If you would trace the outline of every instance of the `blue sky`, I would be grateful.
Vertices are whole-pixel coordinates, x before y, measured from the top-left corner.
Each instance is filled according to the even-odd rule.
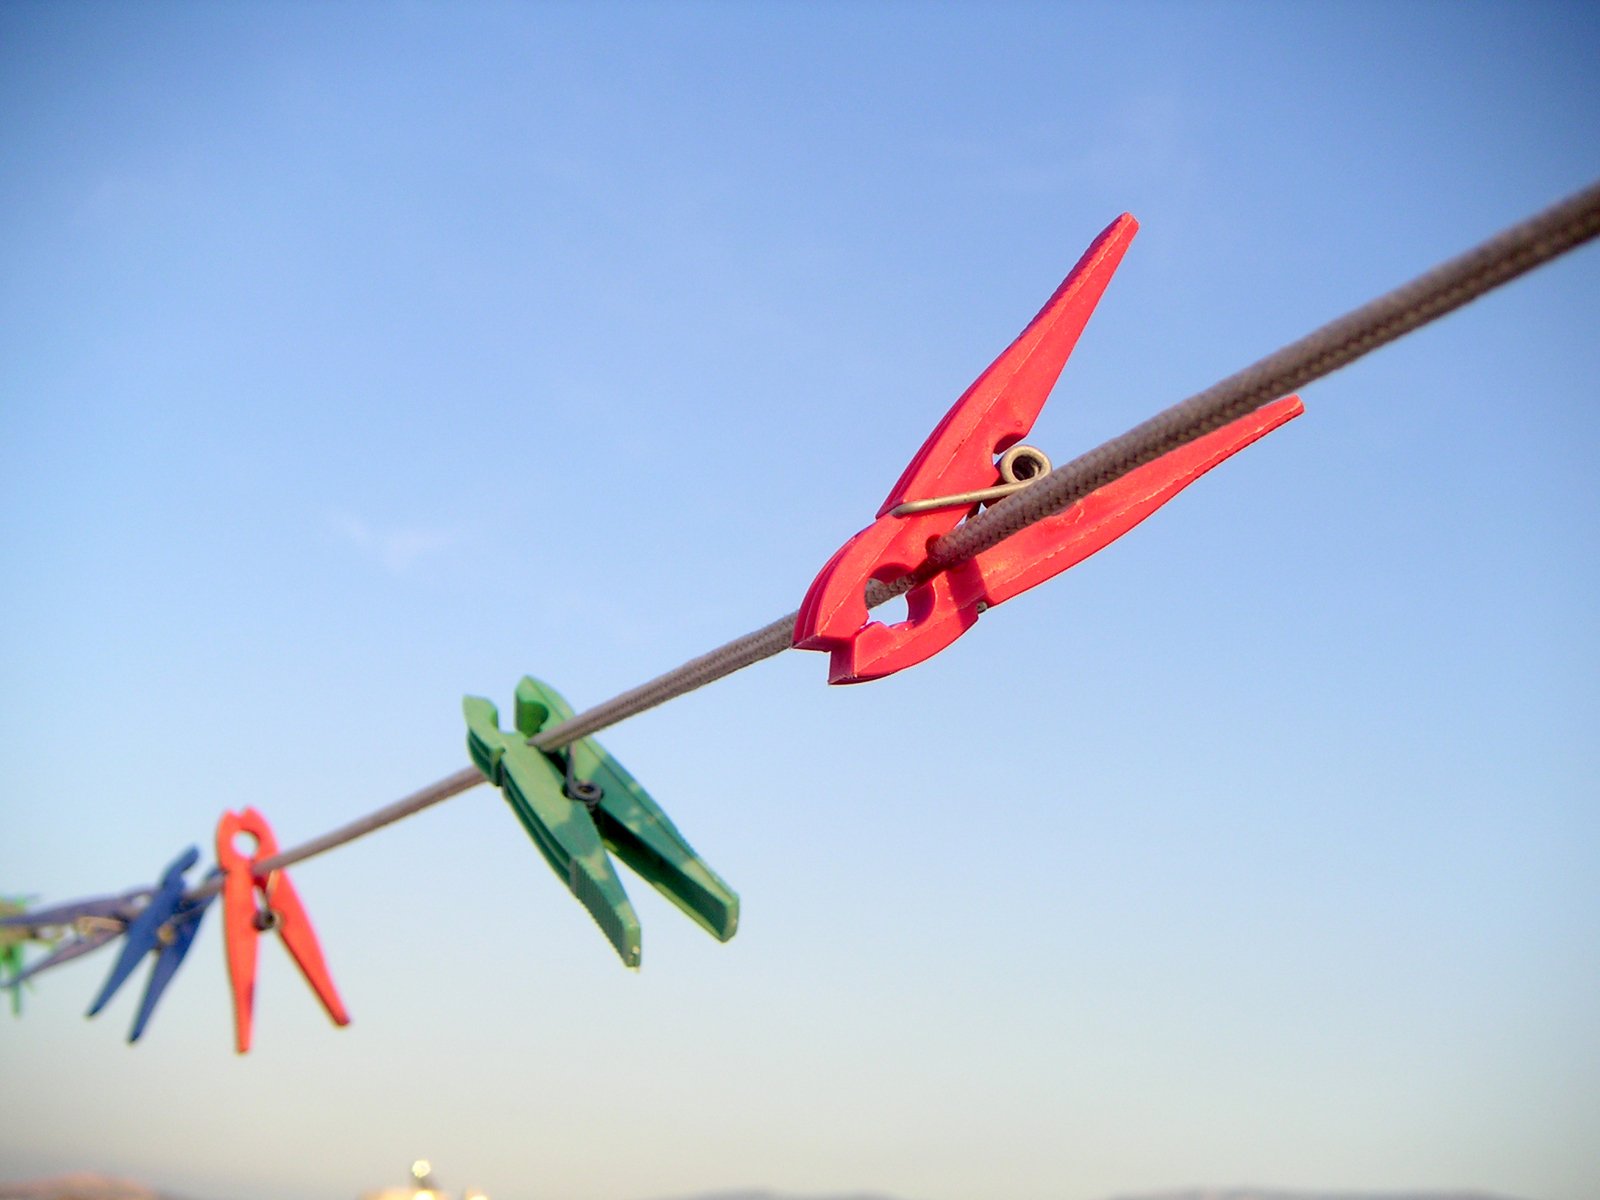
[[[463,692],[506,702],[525,671],[587,706],[795,608],[814,572],[874,511],[937,417],[1033,314],[1097,231],[1124,209],[1143,224],[1034,436],[1059,463],[1600,175],[1600,18],[1586,5],[10,5],[0,12],[0,730],[0,889],[57,900],[145,883],[230,807],[257,805],[293,844],[464,766]],[[208,927],[137,1049],[122,1045],[134,999],[85,1024],[106,956],[41,978],[20,1021],[0,1020],[7,1174],[98,1167],[203,1197],[340,1199],[393,1178],[417,1155],[499,1199],[641,1200],[719,1187],[883,1191],[914,1200],[1076,1200],[1184,1184],[1487,1189],[1539,1200],[1591,1197],[1600,1102],[1600,742],[1597,252],[1592,246],[1305,392],[1308,415],[1226,464],[1106,553],[997,611],[935,661],[869,687],[828,689],[821,655],[789,653],[602,736],[744,900],[740,935],[721,947],[636,883],[645,966],[627,972],[485,788],[293,872],[355,1022],[335,1031],[278,948],[264,946],[254,1052],[234,1058],[218,927]]]

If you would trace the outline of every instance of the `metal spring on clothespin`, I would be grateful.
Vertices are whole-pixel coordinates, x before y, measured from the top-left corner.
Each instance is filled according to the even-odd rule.
[[[941,497],[904,502],[889,511],[890,516],[903,516],[950,507],[963,507],[975,504],[986,504],[1013,494],[1029,486],[1051,472],[1052,464],[1044,452],[1030,445],[1018,444],[1004,452],[997,463],[1003,483],[992,487]]]

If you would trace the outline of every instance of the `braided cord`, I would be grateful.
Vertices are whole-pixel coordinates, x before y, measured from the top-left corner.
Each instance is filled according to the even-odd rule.
[[[1079,457],[972,518],[935,544],[920,571],[887,584],[872,581],[866,594],[869,606],[877,606],[926,578],[974,556],[1151,461],[1344,366],[1600,235],[1600,183],[1595,184],[1306,336]],[[796,613],[791,613],[529,738],[541,750],[555,750],[791,648]],[[283,868],[346,843],[466,791],[485,779],[470,766],[345,826],[260,862],[262,872]],[[217,892],[221,883],[212,879],[189,893],[196,898]]]

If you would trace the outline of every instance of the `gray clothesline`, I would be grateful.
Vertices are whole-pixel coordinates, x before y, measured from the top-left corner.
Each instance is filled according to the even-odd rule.
[[[919,571],[888,584],[872,583],[867,594],[869,606],[881,604],[930,576],[966,560],[1159,457],[1340,368],[1600,235],[1600,185],[1600,181],[1330,323],[1079,457],[964,522],[934,545]],[[791,613],[529,738],[530,745],[552,751],[791,648],[797,613]],[[466,767],[359,819],[259,862],[261,871],[282,869],[357,839],[465,791],[486,780],[475,767]],[[211,878],[188,893],[199,899],[220,890],[220,881]],[[26,924],[26,916],[0,923]]]

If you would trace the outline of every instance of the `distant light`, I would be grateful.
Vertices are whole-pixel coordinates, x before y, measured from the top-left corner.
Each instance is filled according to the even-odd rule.
[[[420,1189],[413,1194],[412,1200],[436,1200],[436,1195],[432,1190],[426,1189]]]
[[[425,1159],[419,1159],[412,1164],[411,1171],[414,1177],[419,1180],[424,1178],[431,1174],[432,1169],[430,1161]]]

